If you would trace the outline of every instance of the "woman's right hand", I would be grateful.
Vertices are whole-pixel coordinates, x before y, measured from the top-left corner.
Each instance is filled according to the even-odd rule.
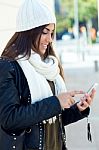
[[[72,92],[67,92],[61,93],[57,96],[59,100],[60,104],[63,110],[65,108],[71,108],[69,107],[75,103],[75,101],[73,97],[77,94],[84,94],[84,92],[82,91],[70,91]]]

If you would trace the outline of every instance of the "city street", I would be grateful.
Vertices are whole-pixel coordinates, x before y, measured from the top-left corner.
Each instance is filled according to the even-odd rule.
[[[79,62],[86,61],[91,62],[97,60],[99,60],[99,43],[91,44],[87,44],[86,42],[86,44],[81,41],[81,39],[77,40],[75,39],[71,39],[73,40],[60,40],[56,41],[55,47],[56,51],[56,54],[57,52],[60,58],[62,63],[68,63],[72,62],[77,63],[79,60]]]
[[[87,140],[87,119],[84,119],[77,122],[73,124],[69,125],[66,127],[67,137],[67,145],[69,150],[99,150],[99,85],[97,88],[97,92],[95,98],[91,107],[91,112],[89,117],[89,121],[91,122],[92,142],[92,143]],[[74,63],[64,64],[63,66],[65,71],[65,75],[66,85],[68,90],[82,90],[87,91],[92,84],[96,82],[98,82],[99,84],[99,71],[95,72],[94,64],[82,63],[80,65],[79,61],[78,63]],[[77,99],[79,99],[78,97]]]

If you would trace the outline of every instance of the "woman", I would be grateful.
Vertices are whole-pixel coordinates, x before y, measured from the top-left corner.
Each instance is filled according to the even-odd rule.
[[[20,150],[66,150],[66,141],[64,129],[64,126],[88,116],[89,112],[89,106],[94,98],[95,91],[93,90],[91,95],[86,94],[82,91],[78,91],[66,92],[62,68],[56,57],[55,53],[52,46],[52,41],[53,41],[56,22],[55,17],[45,4],[44,4],[39,0],[26,0],[20,8],[17,18],[17,25],[16,32],[11,39],[10,39],[3,52],[0,61],[0,148],[3,150],[9,150],[13,149]],[[85,94],[78,103],[75,103],[73,97],[77,94]]]

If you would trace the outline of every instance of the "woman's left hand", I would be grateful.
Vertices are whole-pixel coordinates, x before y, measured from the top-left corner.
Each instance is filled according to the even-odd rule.
[[[80,100],[77,104],[77,106],[79,110],[79,111],[83,111],[90,106],[92,102],[95,95],[96,91],[97,90],[93,89],[91,94],[90,95],[86,93]]]

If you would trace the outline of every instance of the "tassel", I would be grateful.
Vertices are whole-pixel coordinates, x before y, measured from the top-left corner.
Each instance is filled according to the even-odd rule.
[[[88,141],[92,142],[92,137],[90,127],[90,123],[88,121],[88,117],[87,120],[87,133]]]
[[[53,122],[52,118],[48,119],[49,124],[52,124]]]
[[[53,121],[54,124],[56,120],[57,119],[55,115],[52,119]]]
[[[47,120],[43,120],[43,124],[46,124],[47,122],[51,125],[53,122],[54,124],[57,118],[56,116],[53,117]]]

